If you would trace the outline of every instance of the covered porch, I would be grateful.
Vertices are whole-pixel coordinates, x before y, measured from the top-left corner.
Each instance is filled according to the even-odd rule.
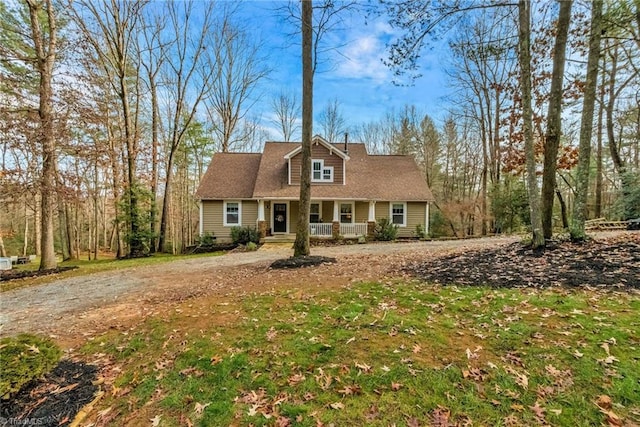
[[[309,221],[309,236],[313,238],[356,238],[362,236],[371,236],[375,223],[375,201],[349,200],[312,200]],[[299,212],[299,200],[258,200],[258,211],[257,226],[262,238],[270,240],[281,239],[291,236],[295,237]]]

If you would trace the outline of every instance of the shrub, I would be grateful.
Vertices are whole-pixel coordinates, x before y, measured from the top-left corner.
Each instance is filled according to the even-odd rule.
[[[49,372],[56,366],[60,359],[62,352],[51,340],[27,334],[22,334],[15,337],[4,338],[0,340],[0,360],[2,364],[0,371],[0,398],[7,399],[21,388],[24,384]]]
[[[213,232],[208,232],[201,235],[196,238],[196,242],[198,245],[205,246],[211,246],[215,244],[216,242],[216,237],[215,237]]]
[[[252,242],[248,242],[250,243],[247,243],[246,248],[247,251],[256,251],[258,247],[256,243]]]
[[[231,237],[234,244],[241,244],[245,245],[251,242],[258,244],[260,240],[260,235],[256,228],[247,226],[245,227],[236,226],[231,228]]]
[[[415,228],[414,235],[419,239],[425,239],[427,236],[427,232],[426,234],[425,227],[421,224],[417,224]]]
[[[394,224],[387,218],[381,218],[377,223],[374,229],[374,239],[381,241],[392,241],[396,239],[398,231],[398,225]]]

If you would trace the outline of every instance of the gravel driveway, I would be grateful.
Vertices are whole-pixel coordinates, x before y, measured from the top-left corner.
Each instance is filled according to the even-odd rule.
[[[244,267],[260,268],[266,271],[269,264],[275,260],[289,256],[293,253],[287,246],[274,248],[265,248],[255,252],[231,253],[222,256],[202,257],[157,265],[125,269],[57,280],[49,283],[0,293],[0,336],[8,336],[24,332],[59,333],[74,324],[80,319],[96,316],[104,316],[104,310],[111,308],[113,316],[126,316],[128,311],[140,311],[146,302],[163,300],[179,289],[191,289],[199,283],[207,282],[211,276],[217,278],[216,290],[225,289],[227,276],[230,285],[235,271]],[[467,240],[396,243],[379,243],[312,248],[312,254],[349,259],[350,266],[360,258],[381,263],[388,257],[392,256],[396,259],[411,255],[435,255],[452,251],[507,244],[519,240],[519,237],[493,237]],[[303,271],[289,271],[289,275],[305,275]],[[364,265],[359,269],[354,267],[354,271],[366,271],[368,266]]]

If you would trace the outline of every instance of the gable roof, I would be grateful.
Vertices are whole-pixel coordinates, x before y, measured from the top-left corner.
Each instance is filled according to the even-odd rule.
[[[202,178],[198,189],[196,192],[196,196],[201,199],[249,199],[253,198],[253,191],[262,155],[258,153],[216,153],[213,157],[211,162],[206,172]]]
[[[331,154],[335,154],[344,160],[348,160],[349,158],[348,154],[343,151],[330,143],[320,136],[316,134],[312,139],[312,144],[318,144],[324,146]],[[295,144],[298,146],[292,150],[283,157],[286,159],[290,159],[298,154],[303,150],[301,144]]]
[[[288,184],[288,169],[287,155],[298,150],[300,143],[266,142],[262,154],[223,153],[216,154],[202,180],[195,195],[201,199],[246,199],[250,198],[295,199],[299,198],[300,186]],[[366,151],[365,145],[360,143],[348,143],[349,156],[346,162],[346,184],[323,184],[311,186],[311,198],[317,200],[345,199],[354,200],[406,201],[434,201],[433,196],[414,159],[410,156],[394,155],[369,155]],[[328,144],[336,153],[341,151],[342,144]]]

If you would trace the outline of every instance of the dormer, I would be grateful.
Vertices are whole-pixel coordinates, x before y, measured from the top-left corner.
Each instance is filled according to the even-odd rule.
[[[349,156],[339,148],[331,144],[321,137],[317,135],[312,138],[311,151],[312,164],[311,177],[312,185],[344,185],[346,182],[346,161],[349,160]],[[289,185],[299,185],[301,172],[301,156],[302,147],[298,146],[293,150],[285,155],[284,158],[288,164],[288,181]]]

